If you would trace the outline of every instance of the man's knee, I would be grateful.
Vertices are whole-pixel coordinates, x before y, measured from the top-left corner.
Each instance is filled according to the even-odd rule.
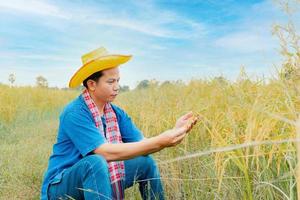
[[[153,170],[157,170],[157,166],[156,162],[151,155],[146,155],[148,156],[142,156],[141,159],[142,157],[143,166],[147,166],[147,169]]]
[[[86,167],[96,172],[100,170],[104,173],[108,173],[108,164],[104,157],[100,155],[96,154],[92,154],[94,155],[90,155],[83,158],[85,160],[83,160],[85,164]]]
[[[149,165],[153,165],[156,166],[156,162],[151,155],[146,155],[148,156],[144,156],[147,164]]]

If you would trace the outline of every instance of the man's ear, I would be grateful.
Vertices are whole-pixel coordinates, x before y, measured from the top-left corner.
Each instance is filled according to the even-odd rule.
[[[96,82],[93,80],[89,79],[87,82],[87,87],[88,85],[89,90],[94,91],[95,91],[96,87]]]

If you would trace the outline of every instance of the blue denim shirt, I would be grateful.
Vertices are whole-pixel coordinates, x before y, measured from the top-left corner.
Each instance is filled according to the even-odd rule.
[[[47,190],[50,183],[60,182],[63,174],[64,170],[72,166],[85,156],[101,145],[105,143],[106,141],[103,135],[99,131],[95,124],[92,114],[85,103],[81,95],[76,98],[76,99],[66,106],[60,116],[60,121],[57,138],[57,142],[53,146],[53,152],[49,159],[48,168],[44,175],[44,178],[41,191],[41,199],[47,199]],[[111,104],[112,107],[116,114],[119,127],[123,143],[132,142],[136,142],[143,139],[143,135],[139,129],[134,124],[129,116],[122,109],[115,105]],[[102,117],[103,126],[105,131],[106,122],[104,118]]]

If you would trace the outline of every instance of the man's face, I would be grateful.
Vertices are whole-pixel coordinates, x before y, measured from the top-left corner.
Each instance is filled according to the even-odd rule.
[[[97,99],[98,100],[104,102],[112,102],[116,97],[119,91],[119,82],[120,78],[119,73],[119,68],[117,67],[109,69],[107,69],[102,71],[102,75],[99,79],[97,83],[95,81],[94,83],[92,88],[91,88],[94,95]]]

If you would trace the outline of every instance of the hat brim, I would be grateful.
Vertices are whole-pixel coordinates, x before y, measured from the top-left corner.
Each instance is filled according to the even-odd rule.
[[[79,86],[85,79],[94,73],[100,71],[107,69],[113,68],[125,63],[133,56],[129,55],[107,55],[109,56],[104,56],[100,58],[87,63],[80,68],[72,77],[69,83],[69,87],[71,88],[75,88]]]

